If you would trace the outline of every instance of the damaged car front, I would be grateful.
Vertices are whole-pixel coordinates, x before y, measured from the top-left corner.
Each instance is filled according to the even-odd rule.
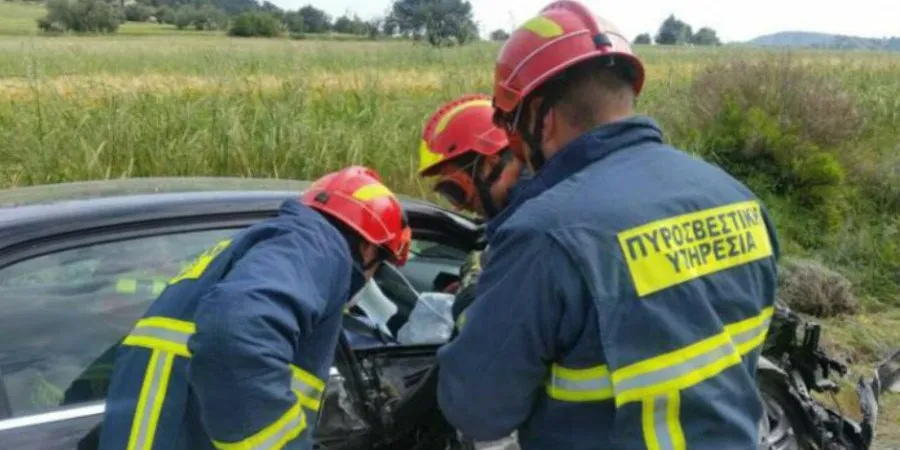
[[[411,293],[424,299],[414,310],[398,335],[390,345],[354,349],[347,340],[343,340],[336,362],[339,373],[334,373],[329,384],[317,433],[318,449],[481,449],[516,450],[513,438],[497,444],[480,444],[461,438],[441,415],[436,403],[435,352],[450,336],[449,304],[453,297],[447,294]],[[896,355],[892,364],[884,363],[872,379],[858,378],[857,389],[862,420],[858,421],[816,399],[812,393],[835,394],[840,390],[839,381],[849,375],[849,367],[825,353],[820,345],[821,325],[806,320],[783,305],[777,305],[759,364],[758,382],[767,415],[761,424],[760,449],[773,450],[869,450],[874,439],[879,407],[878,398],[889,386],[900,383],[900,351]],[[385,289],[384,296],[401,295],[409,297],[411,292],[395,293],[393,289]]]

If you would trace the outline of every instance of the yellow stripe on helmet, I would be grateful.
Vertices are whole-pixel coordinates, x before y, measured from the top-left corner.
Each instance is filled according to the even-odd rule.
[[[440,121],[438,123],[433,134],[436,136],[445,130],[452,118],[464,110],[474,107],[492,107],[492,104],[490,100],[480,99],[463,102],[457,105],[444,114]]]
[[[382,184],[378,183],[374,183],[362,187],[355,191],[352,196],[358,200],[365,201],[383,197],[392,197],[393,195],[392,191]]]
[[[436,164],[437,164],[444,160],[444,155],[432,151],[425,140],[421,140],[419,147],[419,171],[421,172]]]
[[[542,38],[551,38],[559,36],[563,34],[563,29],[558,23],[544,16],[536,16],[523,24],[520,29],[529,31],[536,34]]]

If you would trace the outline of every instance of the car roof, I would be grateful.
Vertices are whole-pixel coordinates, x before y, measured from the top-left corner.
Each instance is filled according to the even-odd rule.
[[[89,228],[109,223],[153,221],[197,215],[233,214],[237,212],[259,214],[276,211],[284,200],[296,196],[310,185],[310,181],[254,178],[204,177],[154,177],[52,184],[0,190],[0,249],[23,242],[64,233],[75,224],[77,228]],[[435,213],[458,220],[458,215],[431,203],[399,195],[401,201],[408,212]]]

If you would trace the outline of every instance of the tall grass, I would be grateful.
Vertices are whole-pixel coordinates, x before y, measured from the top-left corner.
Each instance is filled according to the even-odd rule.
[[[417,141],[423,122],[439,104],[465,92],[490,92],[497,45],[485,43],[447,50],[400,42],[325,42],[288,40],[230,39],[220,35],[73,37],[0,37],[0,187],[91,179],[170,175],[225,175],[308,179],[350,163],[368,164],[382,172],[397,191],[428,197],[428,188],[415,176]],[[733,133],[719,122],[725,91],[738,89],[740,110],[759,108],[762,128],[778,125],[768,147],[753,151],[777,152],[779,173],[796,171],[794,147],[800,143],[835,155],[845,176],[837,180],[841,201],[826,212],[839,219],[828,235],[818,228],[818,214],[802,206],[811,193],[799,182],[777,190],[760,156],[733,167],[765,194],[782,232],[785,252],[822,260],[848,274],[867,305],[900,304],[900,247],[883,241],[898,241],[896,216],[900,215],[900,56],[895,54],[812,51],[792,53],[787,70],[772,62],[785,55],[750,49],[669,49],[637,47],[647,66],[648,79],[638,109],[658,119],[673,144],[720,163],[737,154],[726,148],[708,148],[711,143],[734,142],[734,135],[710,136],[711,129]],[[742,133],[758,134],[741,120]],[[830,201],[831,191],[817,190],[817,195]],[[787,133],[801,124],[796,138]],[[819,158],[808,151],[804,161]]]

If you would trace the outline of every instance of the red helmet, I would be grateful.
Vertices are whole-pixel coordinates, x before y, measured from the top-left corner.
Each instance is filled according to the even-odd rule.
[[[404,265],[408,257],[411,240],[411,231],[400,203],[394,194],[382,183],[379,174],[371,169],[359,166],[352,166],[326,175],[317,180],[302,194],[300,202],[336,219],[359,234],[361,238],[370,243],[381,247],[390,255],[388,259],[397,266]]]
[[[419,175],[424,176],[431,176],[436,174],[445,162],[456,159],[464,155],[475,153],[483,155],[492,155],[498,153],[508,146],[507,137],[503,130],[493,125],[492,121],[493,109],[490,96],[485,94],[467,94],[443,105],[435,111],[424,128],[419,150]]]
[[[576,64],[590,59],[604,56],[611,57],[609,65],[622,67],[628,75],[636,95],[640,93],[644,82],[644,69],[642,63],[633,53],[627,40],[616,26],[604,19],[595,17],[586,6],[574,0],[558,0],[543,8],[540,14],[526,22],[514,32],[502,47],[495,68],[493,104],[495,108],[494,123],[509,130],[514,118],[514,113],[524,98],[544,83]]]

